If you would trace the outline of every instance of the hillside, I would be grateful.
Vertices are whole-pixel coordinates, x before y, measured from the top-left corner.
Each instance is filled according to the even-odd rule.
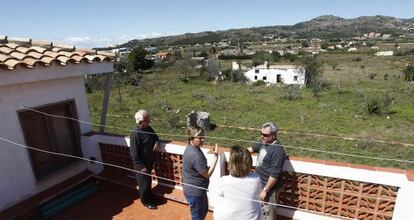
[[[361,35],[368,32],[377,32],[391,34],[395,35],[406,34],[413,36],[414,26],[414,18],[408,19],[402,19],[386,16],[364,16],[351,19],[347,19],[331,15],[324,15],[308,21],[298,23],[294,25],[282,25],[274,26],[233,29],[222,31],[208,31],[197,33],[188,33],[180,35],[162,37],[138,40],[133,40],[119,46],[122,47],[134,47],[139,45],[146,46],[151,45],[155,46],[166,45],[170,46],[177,45],[200,44],[218,42],[224,39],[233,40],[240,39],[244,41],[253,41],[262,40],[265,35],[272,35],[283,38],[288,37],[297,39],[318,37],[323,39],[328,38],[346,38]]]

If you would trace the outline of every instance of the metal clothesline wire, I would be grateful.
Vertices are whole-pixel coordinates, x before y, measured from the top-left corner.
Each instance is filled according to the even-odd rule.
[[[362,141],[379,143],[388,144],[396,144],[404,146],[414,147],[414,143],[409,143],[392,141],[378,140],[355,137],[351,137],[340,135],[321,134],[317,133],[301,132],[283,130],[278,132],[281,132],[279,133],[292,134],[296,134],[312,136],[321,137],[338,138],[346,140],[357,141]],[[256,130],[256,128],[251,128],[243,126],[225,125],[216,125],[218,126],[231,128],[235,128],[245,130]],[[134,88],[122,91],[121,92],[121,93],[125,93],[129,92],[133,90],[139,89],[139,87]],[[128,117],[125,115],[113,115],[111,116],[120,117]],[[98,113],[91,113],[94,114],[100,114]],[[173,80],[176,81],[178,80]]]
[[[13,144],[20,147],[40,152],[45,153],[72,158],[82,160],[93,163],[96,163],[121,169],[135,173],[145,175],[177,184],[184,185],[200,189],[205,191],[209,191],[207,188],[196,186],[195,185],[182,182],[150,174],[132,169],[125,167],[109,163],[103,162],[97,160],[93,160],[82,157],[61,153],[51,151],[43,150],[37,147],[33,147],[21,144],[7,139],[0,136],[0,140]],[[328,213],[323,213],[312,210],[305,209],[297,207],[291,206],[275,203],[267,202],[255,199],[250,199],[245,197],[241,197],[236,195],[230,194],[229,196],[235,198],[269,205],[274,206],[282,207],[290,209],[298,210],[306,212],[313,213],[320,215],[324,215],[338,218],[349,219],[354,219],[352,218],[330,214]]]
[[[268,145],[279,146],[283,146],[281,147],[296,149],[308,151],[328,154],[335,155],[367,159],[398,162],[405,163],[414,164],[414,161],[401,159],[380,157],[367,156],[354,154],[344,153],[333,151],[329,151],[311,148],[301,147],[289,145],[285,145],[273,143]],[[1,100],[0,99],[0,103],[27,110],[48,116],[58,118],[70,120],[86,124],[97,126],[104,126],[99,124],[89,122],[65,116],[55,115],[47,113],[34,109],[22,106],[15,105],[10,103],[7,103]],[[164,133],[157,133],[127,129],[114,126],[105,125],[105,127],[120,130],[149,134],[156,134],[165,136],[176,137],[183,137],[187,138],[187,135],[172,134]],[[255,144],[261,142],[240,139],[236,139],[224,137],[204,136],[206,138],[216,139],[217,140],[232,141]]]

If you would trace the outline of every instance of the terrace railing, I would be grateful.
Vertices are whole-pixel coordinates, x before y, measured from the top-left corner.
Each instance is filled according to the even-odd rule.
[[[278,199],[278,203],[284,206],[279,209],[278,214],[298,219],[304,219],[315,218],[315,213],[319,215],[318,219],[337,217],[342,218],[369,219],[410,219],[414,200],[414,171],[377,167],[311,159],[307,158],[290,157],[285,163],[283,177],[285,181],[284,187]],[[132,162],[129,150],[129,137],[94,134],[89,136],[84,136],[83,141],[89,150],[83,154],[91,155],[104,162],[125,167],[132,168]],[[176,182],[161,180],[154,177],[153,180],[161,184],[180,189],[182,180],[182,156],[187,144],[180,142],[164,142],[156,154],[156,163],[152,173],[156,176],[167,178]],[[227,162],[230,154],[224,150],[220,155],[216,169],[210,180],[210,189],[214,188],[220,177],[227,174]],[[132,172],[108,166],[92,165],[95,172],[106,171],[131,176]],[[209,147],[201,149],[210,162],[214,154],[209,153]],[[257,158],[253,155],[253,164]]]

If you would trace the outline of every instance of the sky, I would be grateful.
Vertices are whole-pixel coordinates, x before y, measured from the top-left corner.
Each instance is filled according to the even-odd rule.
[[[279,25],[291,25],[323,15],[333,15],[345,18],[355,18],[361,16],[383,15],[401,18],[414,18],[414,0],[291,0],[280,1],[274,0],[182,0],[82,0],[0,0],[0,35],[16,38],[30,38],[38,40],[46,40],[73,45],[86,48],[107,46],[126,42],[132,39],[139,39],[205,31],[228,30],[226,29]]]

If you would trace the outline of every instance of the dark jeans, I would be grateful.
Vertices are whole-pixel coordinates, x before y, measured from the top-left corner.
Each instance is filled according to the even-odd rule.
[[[151,190],[152,179],[151,176],[146,175],[138,173],[136,173],[137,181],[139,188],[139,192],[141,203],[145,205],[152,204],[153,204],[153,200]],[[149,173],[150,173],[152,168],[151,167],[147,167]],[[136,170],[139,171],[141,170]]]
[[[185,197],[188,203],[189,203],[191,214],[192,220],[204,220],[207,214],[208,210],[208,202],[207,195],[205,192],[204,195],[200,196],[193,196],[185,195]]]

